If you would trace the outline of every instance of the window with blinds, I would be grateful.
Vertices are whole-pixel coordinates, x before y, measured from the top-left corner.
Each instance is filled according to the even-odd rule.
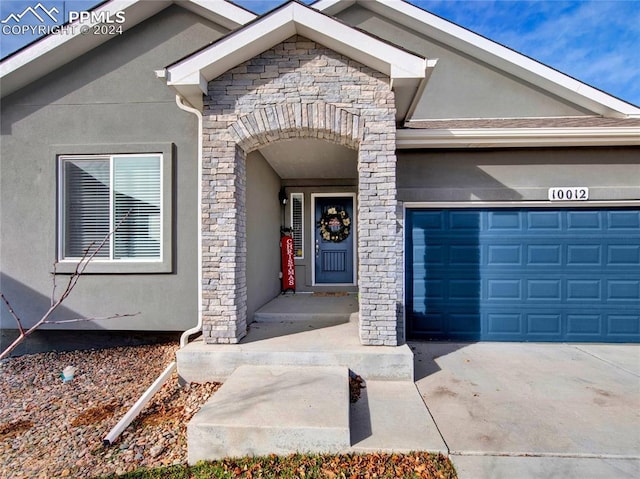
[[[303,199],[304,197],[302,193],[291,193],[291,220],[290,222],[292,230],[292,235],[294,242],[295,258],[303,258],[304,254],[303,243],[304,237],[303,233],[304,229],[304,218]]]
[[[61,233],[61,259],[81,259],[87,250],[92,254],[107,237],[95,258],[114,261],[127,260],[161,260],[162,202],[162,155],[154,154],[87,156],[61,156]]]

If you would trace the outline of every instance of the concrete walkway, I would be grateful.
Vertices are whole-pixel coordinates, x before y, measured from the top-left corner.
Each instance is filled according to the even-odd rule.
[[[463,344],[410,342],[415,355],[416,384],[449,450],[460,479],[541,478],[640,478],[640,345],[589,345],[501,343],[485,343]]]
[[[353,295],[280,295],[258,311],[246,337],[237,345],[211,345],[195,340],[177,353],[179,375],[184,382],[223,381],[223,386],[195,416],[188,425],[189,463],[223,457],[275,453],[284,454],[307,451],[315,452],[428,451],[447,453],[447,449],[414,383],[414,356],[407,344],[392,348],[362,346],[359,340],[357,298]],[[367,382],[359,400],[352,404],[349,400],[349,374],[359,375]]]
[[[266,366],[244,365],[237,368],[227,379],[221,388],[196,414],[187,427],[189,464],[194,464],[202,460],[213,460],[230,456],[265,455],[273,453],[283,455],[299,452],[328,453],[365,452],[397,452],[426,451],[447,453],[446,447],[413,381],[367,381],[359,399],[354,404],[349,401],[349,370],[343,366]]]
[[[210,407],[205,407],[190,427],[190,461],[230,454],[250,454],[257,451],[324,450],[351,452],[427,450],[449,453],[461,479],[640,478],[640,345],[501,343],[436,343],[414,342],[393,349],[361,346],[358,339],[357,301],[353,295],[321,296],[303,294],[277,297],[258,312],[247,336],[238,345],[206,345],[196,340],[178,352],[178,370],[183,380],[197,382],[215,380],[226,381]],[[350,405],[347,397],[348,369],[364,377],[368,385],[359,401]],[[304,411],[304,419],[289,423],[281,417],[294,417]],[[328,391],[337,392],[330,401],[324,399]],[[325,421],[330,414],[336,422]],[[237,438],[237,449],[230,438]]]

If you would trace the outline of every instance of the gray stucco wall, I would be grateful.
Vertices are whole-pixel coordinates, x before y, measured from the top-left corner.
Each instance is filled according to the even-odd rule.
[[[280,187],[280,179],[262,155],[257,151],[248,155],[247,162],[247,300],[247,313],[248,323],[252,321],[256,310],[279,294],[280,290],[279,274],[280,270],[280,229],[282,218],[282,211],[278,198]]]
[[[48,307],[52,284],[50,274],[56,254],[56,200],[57,178],[56,153],[96,153],[96,147],[105,153],[156,149],[173,144],[172,182],[173,186],[172,263],[168,274],[89,274],[83,277],[58,314],[58,319],[140,312],[136,318],[76,324],[66,327],[88,329],[183,330],[197,323],[197,184],[197,121],[195,116],[181,110],[176,106],[174,93],[155,76],[154,72],[221,36],[224,29],[178,7],[170,7],[149,20],[6,98],[2,103],[2,137],[0,175],[0,255],[1,289],[10,299],[17,313],[29,324]],[[1,306],[3,328],[15,327],[5,308]],[[58,285],[68,278],[59,274]]]
[[[414,114],[414,119],[489,118],[565,116],[583,115],[587,112],[520,80],[427,37],[415,31],[393,22],[355,4],[337,16],[350,25],[355,26],[411,51],[438,61]]]
[[[403,151],[399,153],[397,178],[399,200],[405,202],[420,202],[441,201],[445,202],[484,201],[546,201],[549,187],[570,186],[585,186],[590,188],[590,201],[640,200],[640,147],[599,147],[595,148],[563,148],[488,150],[459,150]]]

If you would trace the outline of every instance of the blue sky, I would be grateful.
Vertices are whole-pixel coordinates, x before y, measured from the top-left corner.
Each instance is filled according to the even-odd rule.
[[[576,1],[554,0],[411,0],[411,3],[544,63],[588,84],[636,105],[640,105],[640,12],[640,0],[586,0]],[[0,20],[4,20],[12,13],[19,13],[29,6],[34,6],[40,1],[49,9],[51,4],[61,9],[81,11],[101,2],[94,0],[57,1],[53,0],[1,0],[0,5]],[[0,55],[4,57],[32,40],[33,36],[8,34],[3,31],[0,40]],[[282,4],[283,0],[235,0],[236,3],[256,13],[262,13]]]

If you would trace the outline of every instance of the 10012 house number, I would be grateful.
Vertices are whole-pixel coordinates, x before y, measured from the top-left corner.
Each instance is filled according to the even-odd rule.
[[[585,201],[589,199],[589,187],[553,187],[548,189],[548,199],[551,201]]]

